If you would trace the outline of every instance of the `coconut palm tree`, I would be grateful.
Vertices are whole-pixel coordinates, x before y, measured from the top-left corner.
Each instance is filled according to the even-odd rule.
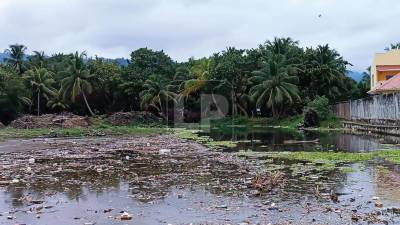
[[[11,66],[20,74],[24,73],[23,72],[23,62],[25,55],[25,51],[28,49],[24,45],[17,44],[11,45],[10,44],[10,49],[6,50],[9,55],[9,57],[5,60],[6,64],[10,65]]]
[[[61,83],[61,92],[64,99],[68,99],[72,102],[76,101],[77,97],[82,96],[86,106],[90,114],[94,116],[94,114],[89,104],[87,99],[86,94],[91,94],[93,90],[92,82],[94,81],[95,75],[90,73],[89,69],[86,68],[84,61],[84,57],[86,57],[86,53],[84,52],[80,54],[76,52],[73,57],[69,65],[65,71],[63,71],[61,77],[65,77]]]
[[[212,60],[208,58],[203,58],[201,59],[196,61],[194,65],[190,68],[190,74],[195,77],[194,79],[190,79],[184,82],[184,86],[182,94],[183,96],[188,97],[189,95],[199,91],[199,90],[205,86],[210,78],[210,76],[212,65]]]
[[[262,49],[265,48],[273,54],[277,54],[288,55],[295,47],[296,49],[299,43],[298,41],[295,41],[291,38],[290,37],[286,38],[281,38],[275,37],[273,41],[266,41],[264,46],[261,46]]]
[[[386,51],[395,50],[399,50],[400,48],[400,42],[396,42],[398,43],[391,43],[390,46],[386,47],[385,50]]]
[[[65,101],[63,98],[61,93],[59,92],[57,92],[55,96],[48,101],[46,106],[51,109],[54,110],[61,110],[61,111],[65,110],[69,108],[69,106]]]
[[[51,86],[53,85],[55,81],[54,81],[52,73],[47,70],[48,69],[42,68],[34,68],[25,72],[23,78],[29,82],[29,85],[37,95],[37,114],[40,115],[40,100],[43,96],[48,101],[50,97],[55,95],[55,89]]]
[[[261,70],[255,71],[252,73],[253,75],[250,79],[250,81],[256,84],[250,90],[251,97],[256,101],[256,106],[259,107],[266,106],[272,110],[273,117],[279,117],[283,110],[284,104],[289,105],[300,99],[299,94],[299,90],[297,86],[298,81],[298,77],[289,75],[289,68],[285,65],[284,60],[273,57],[269,62],[263,61]]]
[[[147,109],[151,108],[155,109],[160,112],[163,117],[165,117],[164,108],[168,107],[168,102],[171,100],[175,101],[175,99],[177,96],[175,92],[174,93],[175,86],[171,85],[168,81],[159,77],[159,76],[152,75],[144,82],[144,90],[140,93],[141,101],[141,106],[143,109]]]
[[[345,70],[346,72],[346,66],[351,64],[346,61],[340,56],[338,52],[332,49],[327,45],[319,46],[315,49],[307,49],[306,54],[307,60],[306,64],[306,68],[307,74],[311,75],[310,83],[306,84],[312,88],[311,92],[314,97],[318,95],[322,96],[323,95],[327,96],[330,100],[334,99],[339,96],[344,92],[346,92],[344,84],[346,79]]]
[[[40,67],[38,68],[44,67],[44,65],[46,57],[44,52],[42,51],[33,51],[34,54],[33,55],[29,57],[29,62],[32,67]]]

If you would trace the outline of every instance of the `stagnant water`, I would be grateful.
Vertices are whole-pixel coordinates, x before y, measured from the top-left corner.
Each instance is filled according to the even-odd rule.
[[[338,131],[301,131],[290,129],[257,127],[255,128],[231,128],[227,129],[209,128],[203,129],[199,134],[209,136],[215,140],[231,140],[239,142],[238,148],[229,149],[232,151],[237,151],[247,149],[254,151],[335,151],[358,152],[368,152],[385,149],[398,149],[400,146],[400,137],[359,134],[355,134],[350,132]]]
[[[340,170],[326,171],[319,171],[312,165],[305,163],[270,162],[271,171],[282,171],[287,173],[286,185],[279,190],[256,197],[248,184],[254,174],[249,168],[257,169],[261,167],[260,162],[253,163],[252,167],[242,167],[240,162],[232,162],[226,159],[234,151],[250,149],[254,151],[340,151],[365,152],[397,147],[397,138],[389,138],[340,133],[299,132],[279,129],[259,128],[249,132],[238,129],[230,132],[213,129],[203,131],[203,135],[207,135],[217,140],[239,140],[239,145],[222,153],[214,154],[204,150],[198,151],[191,142],[181,142],[171,137],[111,138],[11,140],[0,143],[0,181],[14,179],[11,184],[0,185],[0,224],[175,224],[258,224],[286,224],[337,224],[352,223],[352,214],[360,214],[364,218],[357,221],[363,223],[374,222],[394,224],[400,224],[397,209],[400,205],[400,167],[386,162],[370,163],[361,163],[346,165],[355,169],[346,173]],[[322,194],[326,194],[333,190],[338,194],[340,203],[315,198],[315,188],[317,184]],[[133,216],[132,220],[122,221],[117,217],[124,211]],[[168,149],[172,152],[167,155],[160,155],[158,149]],[[383,208],[377,208],[375,204],[378,196]],[[30,158],[36,158],[35,163],[29,164]],[[306,144],[300,141],[313,141]]]

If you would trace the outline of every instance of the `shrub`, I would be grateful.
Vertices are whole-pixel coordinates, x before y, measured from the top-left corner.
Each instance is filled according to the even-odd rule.
[[[324,120],[327,119],[330,113],[329,108],[329,99],[324,96],[317,96],[314,100],[308,103],[304,111],[308,111],[308,109],[312,109],[313,110],[317,113],[320,120]]]

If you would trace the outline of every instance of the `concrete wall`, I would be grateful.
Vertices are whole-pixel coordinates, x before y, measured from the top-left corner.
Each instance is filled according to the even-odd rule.
[[[368,98],[339,103],[333,106],[333,111],[336,116],[342,119],[347,120],[362,122],[366,122],[371,124],[392,125],[400,125],[400,93],[396,93],[394,94],[384,95],[380,95],[372,96]]]

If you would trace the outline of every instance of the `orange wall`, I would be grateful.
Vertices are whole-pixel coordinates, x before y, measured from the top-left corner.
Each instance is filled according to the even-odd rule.
[[[389,75],[398,75],[400,72],[400,71],[378,71],[378,81],[381,81],[386,80],[386,76]]]

